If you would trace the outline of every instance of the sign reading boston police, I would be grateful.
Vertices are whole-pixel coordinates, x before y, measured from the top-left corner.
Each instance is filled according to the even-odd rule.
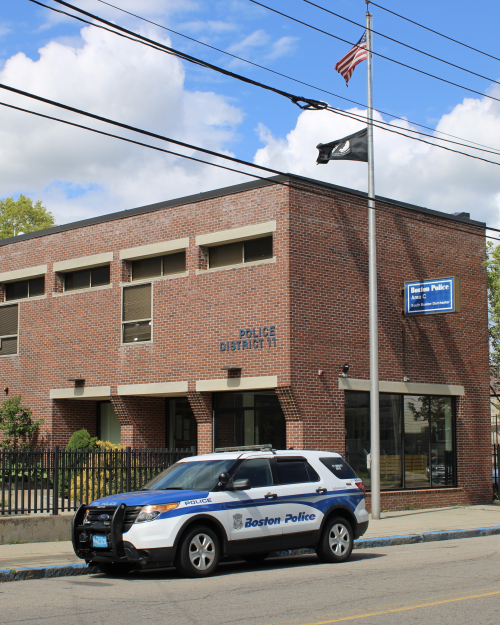
[[[430,314],[438,314],[460,312],[460,281],[459,277],[445,278],[407,282],[405,284],[405,315]]]

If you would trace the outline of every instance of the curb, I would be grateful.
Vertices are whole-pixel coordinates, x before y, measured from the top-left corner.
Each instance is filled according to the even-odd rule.
[[[366,539],[359,539],[354,542],[354,549],[378,548],[382,547],[440,541],[495,535],[500,535],[500,525],[495,527],[477,528],[471,529],[427,532],[416,534]],[[97,567],[91,567],[84,563],[67,565],[29,568],[17,570],[13,569],[0,569],[0,583],[5,582],[73,576],[95,574],[100,572]],[[312,548],[301,549],[273,552],[270,557],[285,557],[312,554],[316,553]]]
[[[426,532],[417,534],[384,537],[367,539],[359,539],[354,541],[354,549],[358,549],[377,548],[391,546],[458,539],[478,537],[500,534],[500,525],[494,527],[478,528],[463,530],[453,530]],[[282,557],[309,554],[315,554],[314,549],[307,548],[305,549],[299,549],[275,552],[271,555],[277,557]]]
[[[23,569],[0,569],[0,583],[5,582],[18,581],[34,579],[38,579],[84,575],[95,573],[99,573],[98,567],[90,567],[86,564],[78,564],[43,567],[35,567]]]

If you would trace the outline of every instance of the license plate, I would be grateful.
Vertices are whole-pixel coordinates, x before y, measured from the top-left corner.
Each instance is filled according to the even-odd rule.
[[[93,535],[93,547],[100,548],[104,548],[108,547],[108,543],[106,535]]]

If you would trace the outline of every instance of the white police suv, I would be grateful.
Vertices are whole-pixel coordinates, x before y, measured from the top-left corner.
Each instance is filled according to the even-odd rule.
[[[80,507],[74,516],[72,531],[73,545],[77,555],[109,574],[122,574],[134,568],[166,567],[174,564],[180,573],[192,577],[202,577],[213,574],[222,556],[237,556],[251,562],[262,561],[273,551],[312,547],[322,561],[329,562],[343,562],[350,557],[354,539],[364,534],[368,526],[364,489],[361,481],[339,454],[318,451],[298,450],[277,451],[265,446],[223,449],[216,453],[186,458],[166,469],[139,491],[106,497]]]

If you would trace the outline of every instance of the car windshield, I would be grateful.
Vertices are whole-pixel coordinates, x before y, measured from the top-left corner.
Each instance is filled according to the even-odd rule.
[[[214,489],[218,482],[218,478],[221,473],[226,472],[234,465],[235,459],[230,460],[205,460],[186,462],[179,462],[173,465],[161,473],[143,487],[143,490],[185,490],[210,491]]]

